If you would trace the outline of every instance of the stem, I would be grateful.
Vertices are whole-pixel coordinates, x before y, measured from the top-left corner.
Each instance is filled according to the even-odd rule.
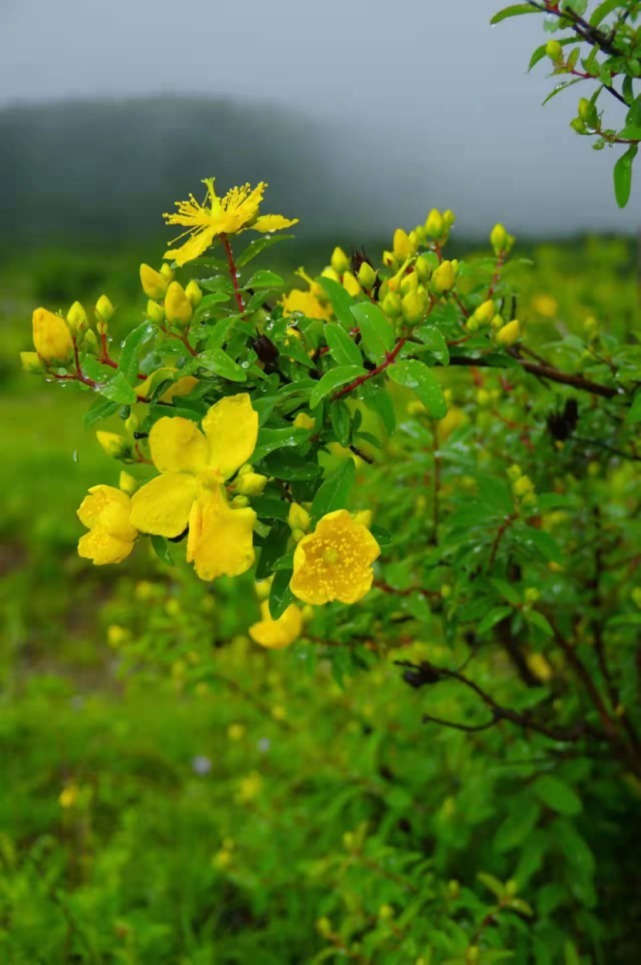
[[[230,275],[234,291],[236,302],[240,312],[244,314],[245,308],[243,298],[238,285],[237,268],[234,260],[233,253],[230,243],[225,233],[221,233],[220,237],[226,252]]]
[[[329,401],[334,402],[348,394],[369,380],[377,376],[393,363],[406,342],[406,338],[402,336],[396,344],[391,352],[387,353],[384,360],[380,364],[370,371],[365,374],[358,377],[342,388]]]

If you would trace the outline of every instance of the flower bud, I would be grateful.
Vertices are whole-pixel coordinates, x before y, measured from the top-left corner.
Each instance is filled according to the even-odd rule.
[[[531,479],[526,475],[522,475],[513,482],[512,490],[515,496],[519,497],[523,497],[532,493],[534,489]]]
[[[418,275],[415,271],[411,271],[410,273],[403,276],[400,283],[400,292],[402,296],[418,289],[419,283],[419,279]]]
[[[116,433],[100,430],[96,432],[97,440],[103,450],[108,456],[118,459],[128,457],[131,453],[131,446],[127,439]]]
[[[494,315],[491,321],[491,328],[495,331],[499,329],[503,326],[504,320],[501,315],[497,313],[498,314]]]
[[[24,351],[20,353],[20,359],[23,370],[30,374],[40,374],[45,371],[45,369],[41,358],[37,352],[30,352]]]
[[[333,268],[328,266],[321,271],[321,277],[329,278],[339,283],[341,282],[341,276]]]
[[[443,214],[445,225],[448,230],[455,224],[456,220],[456,215],[451,209],[447,209]]]
[[[350,295],[354,297],[361,293],[361,288],[354,274],[347,270],[342,277],[342,284],[344,288]]]
[[[158,300],[164,296],[171,279],[163,272],[156,271],[144,263],[140,265],[140,277],[142,288],[147,297],[151,299]]]
[[[428,236],[432,238],[438,238],[443,234],[445,226],[444,217],[438,209],[432,209],[429,214],[425,222],[425,229]]]
[[[133,494],[137,487],[137,482],[132,475],[123,470],[120,474],[119,479],[119,487],[121,490],[129,495]]]
[[[551,40],[547,42],[545,50],[548,57],[555,63],[562,61],[563,55],[563,50],[561,44],[555,40]]]
[[[248,496],[255,496],[259,495],[263,492],[268,481],[268,477],[251,471],[245,473],[237,479],[234,489],[237,494]]]
[[[404,320],[411,325],[415,325],[425,317],[429,303],[429,298],[423,287],[414,291],[409,292],[402,298],[402,312]]]
[[[581,97],[578,103],[578,115],[581,120],[587,122],[589,118],[591,105],[589,100],[585,97]]]
[[[497,223],[492,230],[490,236],[490,241],[494,252],[497,256],[504,252],[506,248],[508,240],[508,234],[503,224]]]
[[[203,297],[202,291],[196,281],[192,279],[188,284],[185,290],[185,293],[191,304],[193,309],[196,309]]]
[[[400,296],[396,293],[390,291],[385,297],[382,303],[382,309],[390,318],[394,318],[400,315],[402,311],[402,304]]]
[[[73,351],[73,344],[72,337],[67,324],[64,319],[43,308],[38,308],[33,313],[32,319],[33,329],[33,342],[39,356],[46,361],[66,361]]]
[[[136,414],[132,412],[127,418],[124,423],[125,429],[128,434],[132,435],[139,430],[140,426],[140,419]]]
[[[149,300],[147,304],[146,313],[146,317],[155,324],[162,325],[165,319],[165,312],[163,307],[155,301]]]
[[[75,301],[70,308],[67,314],[67,321],[71,331],[79,334],[85,331],[88,327],[88,318],[85,309],[79,301]]]
[[[431,276],[433,269],[433,267],[428,258],[424,255],[420,255],[415,262],[415,270],[418,276],[421,281],[427,281]]]
[[[489,325],[491,322],[495,314],[495,304],[492,299],[488,299],[479,306],[476,309],[473,314],[480,326]]]
[[[176,281],[172,281],[168,286],[164,302],[164,307],[167,320],[171,324],[184,328],[188,327],[193,312],[191,303],[180,283]]]
[[[519,340],[521,336],[521,328],[519,320],[512,320],[496,332],[496,341],[501,345],[505,347],[509,347]]]
[[[289,525],[292,530],[298,529],[306,532],[309,528],[311,524],[311,519],[309,513],[299,504],[293,502],[290,506],[287,520]]]
[[[160,269],[160,273],[168,279],[168,281],[172,281],[174,277],[174,271],[167,262],[164,262]]]
[[[315,419],[304,412],[301,412],[296,415],[292,425],[296,428],[301,428],[312,431],[315,427]]]
[[[367,262],[363,262],[360,267],[358,273],[358,281],[362,288],[368,291],[372,289],[376,282],[377,275],[373,267]]]
[[[97,335],[92,329],[87,329],[82,336],[82,348],[83,352],[95,355],[97,355],[101,352],[101,348],[99,347]]]
[[[393,254],[397,260],[402,261],[411,256],[416,251],[416,244],[404,230],[400,228],[395,231],[393,239]]]
[[[108,322],[113,315],[115,310],[111,302],[107,296],[103,294],[98,300],[95,307],[96,314],[101,322]]]
[[[232,506],[235,508],[246,508],[250,505],[248,497],[244,495],[235,495],[231,501]]]
[[[331,267],[339,276],[348,270],[350,263],[349,259],[345,252],[338,246],[335,247],[330,260]]]
[[[442,294],[451,290],[454,286],[456,278],[456,267],[453,261],[445,261],[442,262],[434,272],[432,276],[431,283],[434,290],[437,294]]]

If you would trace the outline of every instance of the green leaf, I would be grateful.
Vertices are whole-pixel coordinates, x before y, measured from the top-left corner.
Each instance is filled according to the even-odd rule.
[[[538,13],[542,12],[526,3],[520,3],[511,5],[496,13],[490,20],[490,25],[495,25],[507,19],[518,16],[528,14]]]
[[[393,325],[378,306],[370,303],[360,303],[352,306],[351,312],[359,328],[363,344],[368,355],[374,361],[382,361],[395,345],[395,334]]]
[[[570,816],[580,813],[582,809],[582,804],[580,799],[569,785],[558,778],[550,775],[544,775],[536,780],[532,786],[539,799],[548,807],[560,814]]]
[[[120,405],[132,405],[137,401],[137,397],[133,388],[127,380],[123,372],[118,372],[109,382],[105,384],[101,390],[101,394],[105,398]]]
[[[362,365],[362,358],[361,353],[358,347],[343,327],[336,323],[328,322],[324,327],[323,331],[332,357],[339,366],[350,365]]]
[[[193,371],[198,368],[204,368],[227,380],[235,382],[243,382],[247,380],[247,372],[237,363],[223,350],[219,348],[212,348],[203,352],[191,363],[190,367]]]
[[[120,406],[117,402],[113,402],[104,398],[100,397],[95,399],[91,406],[83,418],[83,425],[87,428],[91,428],[94,424],[115,414],[118,410]]]
[[[343,327],[349,330],[353,327],[353,317],[351,313],[351,308],[355,303],[353,297],[337,282],[330,278],[319,276],[316,280],[323,289],[330,300],[333,310]]]
[[[500,900],[504,898],[506,894],[506,886],[498,879],[494,876],[488,873],[480,872],[477,875],[477,879],[487,888]]]
[[[528,798],[525,802],[521,799],[516,800],[508,815],[499,826],[494,838],[493,847],[496,852],[503,853],[521,845],[530,835],[537,823],[541,812],[539,804],[532,798]]]
[[[554,637],[554,632],[548,620],[540,611],[534,610],[525,610],[524,613],[525,619],[533,626],[537,628],[548,637]]]
[[[632,181],[632,165],[638,151],[637,145],[633,145],[616,161],[613,172],[615,197],[619,207],[624,208],[627,204],[630,196]]]
[[[603,0],[594,10],[589,21],[591,26],[596,27],[611,13],[615,11],[621,4],[621,0]]]
[[[529,71],[546,56],[546,44],[543,44],[536,48],[531,57],[528,68]]]
[[[550,94],[546,97],[542,103],[543,106],[560,93],[566,89],[578,83],[582,82],[583,78],[574,78],[574,79],[557,84]]]
[[[288,587],[292,577],[292,569],[291,568],[276,571],[272,584],[269,599],[269,609],[271,617],[275,620],[279,618],[291,604],[296,602],[296,598]]]
[[[345,507],[352,486],[355,478],[355,466],[351,457],[341,464],[334,472],[327,476],[318,490],[314,498],[311,509],[312,520],[317,520],[328,513]]]
[[[261,548],[256,570],[256,580],[262,580],[271,575],[274,563],[285,554],[291,533],[290,528],[286,522],[277,520],[270,530]]]
[[[627,416],[627,421],[634,424],[641,422],[641,391],[638,391],[635,396]]]
[[[155,332],[155,328],[150,322],[146,321],[131,331],[127,336],[124,341],[118,364],[119,371],[122,372],[128,382],[134,385],[138,372],[138,356],[139,350],[145,341],[151,338]]]
[[[285,285],[283,278],[275,273],[268,270],[260,269],[252,275],[248,282],[243,286],[243,290],[248,289],[258,289],[279,288]]]
[[[477,632],[479,635],[485,633],[494,627],[498,623],[513,613],[512,607],[504,606],[491,609],[481,620],[477,628]]]
[[[247,264],[266,249],[283,241],[293,239],[293,235],[276,234],[269,236],[262,236],[257,238],[250,242],[247,246],[236,258],[236,263],[237,267],[242,267]]]
[[[339,443],[344,446],[348,446],[350,435],[350,412],[348,407],[344,401],[340,400],[330,406],[330,419],[333,430]]]
[[[428,325],[416,330],[415,333],[428,348],[440,363],[446,367],[449,363],[449,350],[444,337],[440,330],[435,325]]]
[[[198,306],[194,314],[193,321],[196,322],[205,320],[212,316],[214,310],[216,305],[226,302],[230,300],[230,294],[223,292],[214,292],[204,296]]]
[[[366,374],[366,370],[360,366],[349,365],[351,366],[340,366],[329,370],[319,381],[311,393],[309,404],[312,410],[328,395],[336,389],[353,381],[359,377]]]
[[[522,533],[525,542],[534,546],[537,551],[549,562],[562,563],[564,559],[563,553],[555,539],[548,532],[532,527],[527,526],[518,529],[519,537]]]
[[[169,549],[167,540],[163,537],[156,535],[152,535],[150,539],[152,547],[155,553],[161,561],[173,567],[173,561]]]
[[[441,419],[447,414],[447,404],[441,387],[432,370],[425,364],[417,360],[405,360],[395,363],[389,367],[388,372],[390,379],[396,383],[412,390],[427,409],[430,415],[436,419]]]
[[[284,428],[260,428],[258,435],[257,444],[252,456],[252,462],[258,463],[271,452],[285,447],[296,447],[308,440],[309,434],[308,430],[291,426]]]

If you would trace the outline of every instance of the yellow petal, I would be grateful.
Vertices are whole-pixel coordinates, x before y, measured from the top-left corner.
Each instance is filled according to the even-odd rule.
[[[188,262],[201,256],[212,243],[218,231],[215,227],[210,227],[199,231],[193,235],[181,246],[175,249],[170,249],[163,255],[163,259],[175,261],[178,266],[183,266]]]
[[[252,407],[250,397],[246,392],[224,398],[211,407],[201,423],[209,445],[209,465],[218,470],[222,475],[225,480],[249,460],[256,446],[258,427],[258,414]]]
[[[295,596],[307,603],[319,605],[336,600],[347,604],[356,602],[368,593],[373,581],[372,563],[380,553],[379,545],[366,527],[354,521],[347,511],[339,510],[328,514],[319,521],[314,532],[304,537],[298,544],[294,553],[293,574],[290,587]]]
[[[250,627],[249,634],[254,641],[263,646],[270,649],[280,649],[288,646],[300,636],[303,625],[302,613],[299,607],[294,604],[290,605],[277,620],[273,620],[270,615],[268,601],[264,601],[261,605],[261,612],[263,619]]]
[[[298,223],[299,219],[288,219],[279,215],[264,215],[257,218],[255,222],[249,227],[254,230],[265,233],[286,229]]]
[[[190,511],[196,496],[197,485],[195,477],[184,473],[168,472],[152,479],[132,496],[131,523],[141,532],[173,538],[183,533],[188,525]]]
[[[129,512],[130,504],[128,495],[120,490],[107,485],[97,485],[89,489],[89,495],[86,496],[77,512],[78,517],[84,526],[90,528],[98,524],[101,520],[101,515],[110,504],[120,505],[125,511]]]
[[[80,538],[78,545],[78,553],[81,557],[91,559],[95,565],[102,565],[122,562],[133,550],[134,542],[119,539],[109,534],[105,527],[98,525]]]
[[[241,574],[251,567],[254,561],[253,538],[253,527],[257,516],[251,508],[231,509],[220,486],[214,489],[203,489],[193,506],[189,522],[189,533],[187,547],[187,561],[194,563],[196,573],[201,579],[209,581],[223,575],[234,576]]]
[[[166,472],[197,471],[205,467],[207,460],[207,442],[195,423],[188,419],[180,417],[171,418],[163,417],[154,424],[149,434],[149,443],[152,459],[159,471]]]

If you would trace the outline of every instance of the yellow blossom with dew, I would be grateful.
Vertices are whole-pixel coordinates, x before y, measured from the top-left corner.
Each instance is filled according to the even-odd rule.
[[[252,625],[249,629],[249,635],[255,642],[268,649],[282,649],[292,644],[300,636],[303,626],[303,619],[301,610],[297,605],[293,604],[288,607],[280,617],[274,620],[270,614],[268,601],[264,601],[261,605],[262,620]]]
[[[77,512],[79,519],[90,531],[79,539],[78,552],[81,557],[90,559],[97,565],[122,562],[132,552],[138,532],[130,520],[131,500],[128,494],[119,489],[106,485],[98,485],[91,488]]]
[[[39,357],[45,361],[64,361],[73,353],[73,343],[71,333],[67,322],[61,317],[41,307],[33,311],[32,321],[34,346]]]
[[[249,228],[264,233],[285,229],[297,223],[298,219],[291,220],[279,215],[260,215],[259,210],[267,184],[261,181],[254,189],[248,184],[230,189],[222,199],[218,197],[215,190],[215,177],[203,180],[207,190],[205,200],[201,205],[192,194],[187,201],[176,202],[177,212],[163,214],[167,224],[181,226],[187,229],[176,241],[188,236],[188,240],[178,248],[171,248],[165,253],[164,258],[173,260],[180,266],[202,255],[218,236],[238,233]]]
[[[317,605],[333,601],[355,603],[367,594],[373,582],[372,564],[380,554],[380,546],[364,524],[356,521],[346,510],[337,510],[326,515],[319,521],[313,533],[303,537],[296,547],[293,564],[293,574],[290,587],[295,596],[304,602]]]
[[[188,527],[187,560],[194,563],[197,574],[204,580],[212,580],[221,575],[234,576],[246,571],[254,561],[253,530],[256,515],[250,507],[234,508],[228,503],[223,484],[249,459],[255,448],[258,429],[258,414],[253,408],[248,394],[243,393],[224,398],[212,406],[202,420],[202,432],[190,419],[163,417],[154,424],[148,437],[152,460],[160,474],[141,487],[132,498],[131,521],[140,531],[169,538],[180,536]]]

